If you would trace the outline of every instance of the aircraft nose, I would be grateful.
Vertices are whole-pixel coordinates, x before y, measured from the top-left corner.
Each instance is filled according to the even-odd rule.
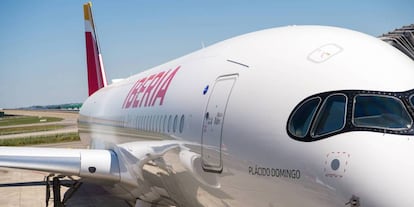
[[[414,144],[410,141],[405,143],[391,144],[383,144],[379,147],[364,148],[360,153],[349,152],[349,158],[347,154],[341,157],[333,159],[327,163],[332,174],[332,179],[343,183],[349,191],[346,196],[347,201],[346,206],[357,207],[357,206],[370,207],[385,207],[389,206],[410,207],[414,207]],[[392,135],[387,138],[395,138]]]
[[[327,150],[323,153],[319,153],[319,172],[322,173],[319,177],[322,184],[332,191],[333,195],[339,198],[341,205],[345,206],[380,207],[394,206],[403,207],[414,207],[414,136],[408,136],[366,132],[356,132],[345,134],[337,135],[336,140],[331,139],[330,143],[333,143],[331,150]]]

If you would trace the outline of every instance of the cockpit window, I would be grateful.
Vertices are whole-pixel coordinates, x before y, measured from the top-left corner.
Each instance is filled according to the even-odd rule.
[[[389,96],[371,95],[356,95],[355,98],[353,118],[353,125],[360,127],[366,127],[388,129],[406,129],[410,128],[412,124],[412,120],[409,115],[401,100],[394,97]],[[411,103],[413,98],[410,98]]]
[[[340,130],[345,126],[346,116],[347,97],[343,94],[334,94],[327,97],[319,113],[312,131],[311,136],[316,137],[328,134],[333,133]]]
[[[414,95],[411,95],[409,98],[410,103],[413,108],[414,106]]]
[[[328,91],[312,95],[299,103],[289,117],[286,129],[289,136],[297,141],[306,142],[312,142],[331,137],[337,134],[358,131],[366,131],[398,135],[405,135],[414,136],[414,89],[406,91],[394,92],[386,91],[352,90]]]
[[[311,122],[321,101],[321,98],[317,97],[310,99],[305,102],[300,106],[298,108],[294,113],[289,124],[289,132],[298,137],[305,137],[308,132]]]

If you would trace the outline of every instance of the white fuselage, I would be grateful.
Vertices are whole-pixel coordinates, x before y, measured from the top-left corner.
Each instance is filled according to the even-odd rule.
[[[121,182],[112,190],[125,193],[124,197],[132,200],[137,199],[162,204],[172,204],[180,206],[304,206],[313,207],[344,206],[354,196],[359,198],[362,206],[414,206],[414,198],[411,186],[414,182],[414,163],[414,141],[412,136],[396,135],[365,131],[353,131],[339,134],[313,142],[303,142],[289,138],[286,127],[290,114],[301,101],[314,94],[339,90],[405,91],[414,89],[414,63],[397,50],[375,38],[356,32],[337,28],[314,26],[291,26],[252,33],[228,40],[130,77],[101,89],[86,100],[80,112],[79,126],[81,138],[93,148],[115,150],[121,165]],[[335,158],[341,162],[339,169],[332,170],[331,162]],[[157,155],[153,157],[145,156],[145,150]],[[163,89],[165,94],[157,93]]]

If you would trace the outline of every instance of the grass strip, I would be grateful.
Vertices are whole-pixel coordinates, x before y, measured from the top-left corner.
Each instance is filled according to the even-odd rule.
[[[16,125],[27,124],[44,123],[51,122],[55,122],[63,120],[62,118],[52,117],[48,117],[28,116],[10,116],[8,117],[4,117],[0,119],[0,126],[5,126]]]
[[[65,142],[75,141],[79,141],[80,140],[79,135],[78,133],[64,133],[66,134],[61,134],[42,136],[26,137],[22,138],[8,139],[1,139],[0,142],[0,146],[23,146],[41,144],[47,144]]]
[[[43,131],[47,131],[60,129],[66,127],[62,125],[42,125],[40,126],[34,126],[20,127],[16,127],[4,128],[0,129],[0,135],[4,135],[17,134],[34,132]]]

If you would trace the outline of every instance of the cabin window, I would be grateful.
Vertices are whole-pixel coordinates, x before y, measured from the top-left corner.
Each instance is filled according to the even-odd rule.
[[[146,131],[149,131],[150,129],[150,118],[152,117],[148,116],[147,115],[146,124]]]
[[[168,132],[172,131],[171,130],[172,122],[171,124],[172,120],[172,115],[170,115],[168,119]]]
[[[136,121],[136,129],[139,129],[140,125],[141,121],[140,123],[140,116],[137,116]]]
[[[145,130],[149,130],[147,128],[147,124],[149,117],[147,116],[145,116],[144,122],[144,126],[143,129]]]
[[[183,132],[184,124],[184,118],[185,120],[184,115],[182,115],[180,120],[180,124],[179,131],[181,134]]]
[[[155,114],[153,117],[152,127],[152,131],[156,132],[154,131],[158,130],[156,129],[157,117]]]
[[[153,131],[153,126],[154,128],[153,123],[155,118],[152,114],[150,117],[149,126],[149,131]]]
[[[160,132],[161,132],[162,126],[162,120],[163,116],[161,115],[159,116],[158,117],[158,124],[157,122],[158,127],[157,131]]]
[[[146,130],[146,128],[147,116],[144,116],[143,123],[143,130]]]
[[[153,117],[152,115],[148,117],[151,117],[149,118],[148,129],[150,131],[152,131],[152,127]]]
[[[153,116],[151,115],[149,116],[148,127],[148,131],[152,131],[152,126]]]
[[[142,122],[142,118],[143,117],[139,116],[138,121],[138,129],[141,129]]]
[[[295,112],[294,112],[289,124],[289,132],[294,135],[298,137],[305,137],[309,130],[311,122],[314,116],[321,101],[321,98],[317,97],[310,99],[305,102],[297,108]]]
[[[155,116],[154,127],[154,131],[157,132],[159,128],[158,129],[159,117],[158,115]]]
[[[173,131],[175,134],[177,127],[178,115],[175,115],[173,126]]]
[[[146,123],[146,127],[145,127],[148,132],[150,130],[150,126],[151,116],[147,116]]]
[[[412,120],[409,115],[401,100],[391,96],[375,95],[355,95],[353,118],[352,120],[354,125],[360,127],[368,127],[386,129],[406,129],[410,128],[412,124]],[[412,102],[412,96],[409,101]]]
[[[152,131],[152,127],[153,117],[154,116],[150,115],[148,121],[148,131]]]
[[[166,131],[167,122],[166,124],[167,121],[167,115],[164,115],[163,124],[163,132],[167,132]]]
[[[156,127],[155,126],[156,120],[156,116],[154,115],[152,116],[151,127],[151,131],[153,131],[154,132]]]
[[[136,128],[138,129],[141,127],[139,126],[141,122],[140,123],[140,118],[142,117],[138,116],[137,115],[136,122]]]
[[[347,97],[343,94],[334,94],[327,97],[323,104],[321,109],[317,117],[313,128],[312,137],[316,137],[336,132],[341,130],[345,126],[346,118]]]
[[[160,124],[159,126],[160,120],[160,116],[159,115],[155,116],[158,117],[154,120],[156,120],[154,124],[155,124],[155,130],[157,133],[160,129]]]

